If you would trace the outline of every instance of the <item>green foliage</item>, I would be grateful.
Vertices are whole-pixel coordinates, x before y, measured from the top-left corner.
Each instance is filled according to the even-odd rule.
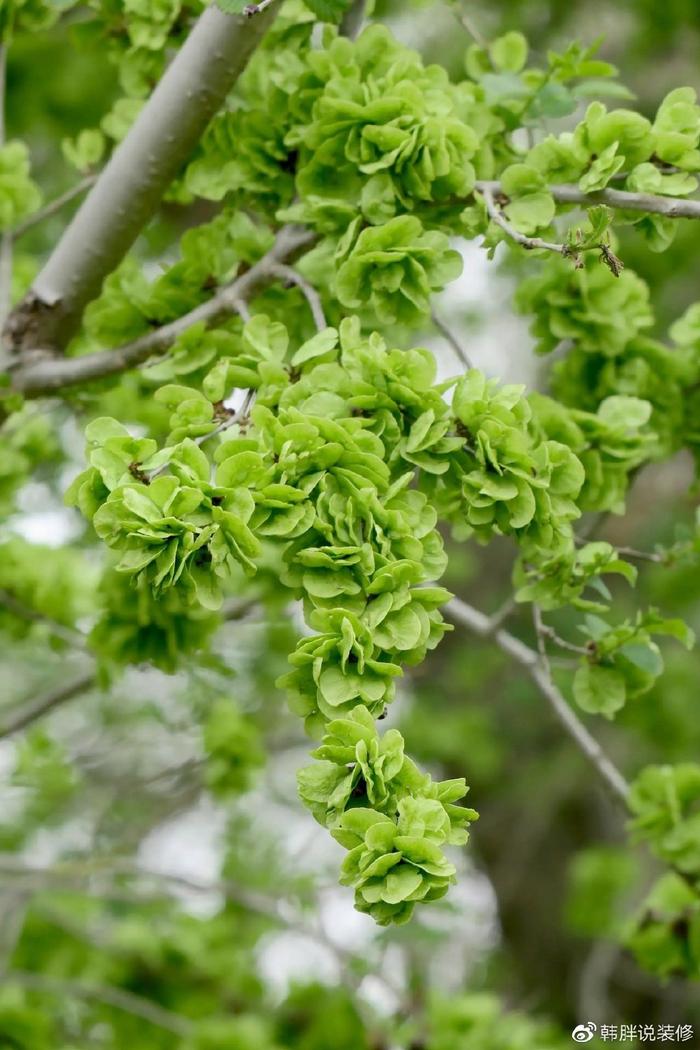
[[[566,910],[568,924],[581,936],[617,938],[621,935],[620,907],[634,882],[637,874],[635,860],[624,848],[609,846],[595,846],[582,851],[573,859],[569,874],[569,891]]]
[[[544,1050],[562,1050],[572,1042],[548,1024],[534,1020],[524,1014],[504,1011],[503,1005],[494,995],[482,994],[443,999],[436,999],[431,1005],[428,1047],[432,1050],[521,1050],[535,1046]]]
[[[455,390],[453,406],[457,420],[457,430],[464,439],[464,446],[456,465],[457,480],[460,485],[465,522],[480,540],[488,540],[494,533],[515,534],[527,548],[554,550],[571,542],[571,521],[580,514],[575,501],[585,477],[581,463],[566,445],[556,441],[542,441],[541,435],[532,423],[532,411],[521,386],[500,386],[473,369],[460,380]]]
[[[424,232],[418,219],[410,215],[391,220],[379,227],[368,227],[357,234],[360,224],[359,219],[348,228],[336,251],[336,288],[339,301],[344,306],[354,310],[365,303],[382,323],[416,324],[428,314],[431,292],[444,286],[460,274],[462,267],[460,254],[450,249],[447,237],[440,232]]]
[[[228,698],[219,698],[212,703],[207,713],[203,729],[203,742],[207,757],[205,782],[212,793],[223,796],[244,792],[250,785],[253,772],[264,763],[265,755],[257,729],[250,719],[244,716],[234,701]]]
[[[618,557],[616,549],[609,543],[599,541],[586,543],[578,549],[571,549],[561,556],[532,566],[519,560],[515,567],[514,581],[518,587],[515,598],[519,601],[536,603],[542,610],[549,610],[568,605],[591,611],[605,611],[608,605],[600,602],[600,596],[607,601],[611,599],[610,592],[600,576],[607,574],[616,574],[622,576],[631,584],[635,583],[637,572],[633,566]],[[598,593],[598,599],[582,596],[589,587]]]
[[[46,0],[4,0],[0,13],[0,40],[11,40],[14,32],[25,31],[32,32],[46,29],[55,21],[59,14],[57,8],[67,9],[76,4],[77,0],[65,0],[60,4]]]
[[[456,872],[454,865],[447,859],[440,847],[446,844],[464,844],[467,834],[464,827],[475,813],[452,804],[466,791],[462,781],[431,785],[429,797],[409,795],[398,802],[396,820],[370,808],[353,808],[345,813],[331,833],[349,852],[341,871],[341,883],[355,887],[355,904],[358,910],[369,913],[380,925],[408,923],[417,902],[436,901],[446,894]]]
[[[653,324],[653,319],[649,305],[649,289],[638,276],[628,269],[616,277],[591,254],[586,254],[582,269],[574,269],[570,262],[553,258],[546,261],[539,274],[526,278],[517,289],[516,300],[519,309],[534,316],[531,328],[539,354],[551,352],[563,341],[570,341],[583,350],[600,353],[612,358],[622,353],[634,337]]]
[[[693,88],[672,89],[654,112],[616,106],[633,98],[612,65],[578,42],[540,58],[523,33],[511,29],[443,65],[432,64],[375,21],[351,41],[337,27],[348,6],[343,0],[276,0],[279,16],[165,195],[164,205],[88,307],[66,355],[72,366],[177,321],[177,338],[131,374],[55,392],[61,406],[24,407],[13,358],[1,380],[0,507],[4,516],[62,493],[89,526],[55,550],[16,537],[14,517],[0,538],[0,629],[11,642],[8,709],[60,661],[73,638],[97,677],[89,719],[30,730],[8,749],[10,796],[0,841],[22,864],[56,855],[57,890],[31,871],[38,887],[16,944],[9,929],[8,980],[0,995],[0,1043],[33,1050],[88,1044],[190,1050],[359,1050],[403,1044],[434,1050],[562,1050],[571,1037],[481,994],[426,997],[418,972],[440,937],[440,915],[369,943],[367,955],[406,949],[397,1000],[410,1016],[368,1022],[362,982],[375,963],[356,959],[340,928],[318,937],[343,970],[343,987],[297,985],[282,1004],[264,996],[256,962],[281,926],[302,932],[319,869],[300,875],[265,825],[265,800],[290,805],[265,768],[267,751],[298,745],[271,683],[276,680],[317,747],[297,778],[302,802],[346,852],[340,879],[379,926],[401,925],[449,892],[475,811],[461,805],[468,775],[487,817],[478,863],[489,866],[503,906],[503,942],[518,935],[498,857],[519,850],[535,796],[548,829],[564,816],[566,848],[586,843],[571,867],[567,920],[576,936],[622,939],[657,976],[700,976],[700,770],[680,760],[690,719],[685,699],[667,702],[660,634],[692,646],[692,629],[656,612],[653,587],[629,562],[640,553],[589,536],[586,515],[623,514],[640,470],[687,450],[700,459],[700,303],[685,309],[662,342],[648,282],[628,264],[633,234],[650,252],[671,251],[679,222],[652,211],[621,209],[610,189],[680,200],[695,192],[700,168],[700,111]],[[454,590],[503,583],[510,549],[516,600],[552,615],[537,641],[568,651],[555,680],[587,715],[621,716],[634,746],[609,743],[637,776],[629,795],[632,831],[669,869],[624,930],[631,887],[650,873],[619,846],[589,846],[598,815],[554,751],[524,681],[514,681],[482,642],[431,655],[446,634],[444,572]],[[64,118],[52,71],[46,71],[64,161],[92,175],[124,138],[205,5],[199,0],[92,0],[87,4],[11,0],[0,9],[0,38],[20,48],[59,18],[65,52],[99,55],[99,103]],[[461,275],[460,237],[509,253],[517,308],[530,318],[536,352],[550,355],[544,396],[470,368],[443,382],[434,353],[420,346],[436,294]],[[149,832],[203,799],[223,825],[220,879],[196,918],[154,885],[158,875],[133,870]],[[29,153],[44,185],[45,141],[33,132],[0,145],[0,230],[11,231],[41,207]],[[54,214],[14,254],[13,293],[24,293],[63,221]],[[697,569],[700,532],[691,525],[684,536],[653,535],[645,560]],[[246,594],[250,575],[266,615],[225,634],[226,598]],[[414,691],[400,724],[431,774],[408,757],[402,731],[377,726],[398,694]],[[308,229],[306,246],[279,266],[280,227],[290,222]],[[13,966],[81,985],[75,991],[10,983]],[[511,958],[494,948],[491,968],[476,957],[475,975],[507,985]],[[136,1015],[97,992],[112,985],[156,1008]],[[585,614],[576,643],[558,635],[572,609]],[[692,693],[695,673],[683,662],[673,696]],[[50,348],[31,347],[37,368],[64,363]],[[86,433],[86,462],[74,471],[76,423]],[[608,580],[617,575],[637,590],[643,613]],[[552,188],[565,183],[571,198],[600,193],[575,211]],[[174,771],[157,763],[167,748],[190,756]],[[64,55],[60,82],[69,93],[80,80]],[[522,662],[542,680],[548,669],[533,648]],[[535,913],[545,890],[531,883],[521,889]],[[240,302],[226,289],[257,267]],[[140,692],[143,673],[160,685],[152,702]],[[458,544],[472,539],[481,546],[466,562]],[[243,0],[219,0],[223,12],[242,13]],[[654,481],[641,481],[644,504],[655,502]],[[9,884],[10,909],[25,906]],[[178,890],[202,892],[183,875]],[[564,785],[566,805],[548,803]],[[296,601],[305,625],[286,613]],[[550,869],[565,870],[555,848]]]
[[[176,671],[188,657],[207,649],[213,635],[222,622],[220,616],[205,607],[190,603],[177,589],[171,589],[157,599],[145,580],[135,586],[127,575],[113,570],[104,572],[99,587],[100,615],[90,634],[90,645],[105,669],[118,671],[131,664],[149,663],[169,673]]]
[[[46,633],[46,621],[74,628],[79,617],[91,609],[91,599],[96,574],[91,573],[78,552],[64,548],[56,551],[48,547],[30,543],[16,536],[10,536],[0,543],[0,590],[6,602],[0,609],[0,620],[3,629],[15,637],[24,635],[31,630]]]
[[[645,968],[663,978],[682,975],[697,979],[700,974],[700,904],[697,891],[680,876],[672,873],[663,877],[656,883],[647,897],[644,906],[628,934],[627,943]]]
[[[700,767],[691,763],[674,766],[651,766],[643,770],[633,786],[629,804],[633,817],[631,827],[636,836],[650,842],[655,852],[666,862],[693,879],[700,877],[700,851],[698,845],[697,827],[700,820]]]
[[[368,911],[380,924],[407,922],[417,901],[439,899],[446,891],[455,870],[439,849],[442,844],[463,844],[468,837],[464,826],[477,817],[475,811],[453,805],[468,791],[464,779],[434,783],[428,774],[422,774],[404,754],[404,741],[398,730],[390,730],[380,737],[368,708],[359,705],[345,718],[331,720],[321,746],[313,754],[319,761],[298,773],[300,796],[319,822],[329,827],[335,838],[350,852],[343,866],[341,882],[355,886],[357,910]]]
[[[55,464],[60,458],[60,449],[48,419],[32,409],[28,408],[11,416],[0,435],[0,511],[4,517],[14,509],[17,494],[19,489],[28,476],[45,465]]]
[[[665,619],[652,609],[645,613],[638,612],[635,621],[625,621],[613,627],[596,615],[590,613],[586,615],[581,631],[588,639],[589,655],[584,658],[574,678],[573,689],[575,699],[583,710],[611,717],[624,705],[627,699],[634,699],[651,689],[657,677],[662,673],[664,665],[660,650],[652,638],[653,634],[672,635],[688,648],[694,645],[694,634],[683,621]]]
[[[7,230],[18,224],[20,220],[37,210],[41,202],[41,195],[30,175],[30,166],[28,149],[22,142],[12,141],[0,147],[0,230]]]

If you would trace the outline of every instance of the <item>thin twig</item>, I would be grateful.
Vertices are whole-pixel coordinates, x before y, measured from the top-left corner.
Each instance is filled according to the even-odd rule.
[[[263,894],[248,890],[229,880],[220,880],[205,882],[186,875],[158,871],[142,867],[129,857],[90,857],[57,862],[51,866],[30,865],[13,854],[0,854],[0,870],[3,876],[29,880],[30,885],[41,888],[54,886],[69,887],[80,887],[86,881],[93,884],[96,879],[105,878],[112,880],[124,878],[158,883],[205,894],[220,894],[230,901],[277,922],[282,922],[277,906],[277,902]]]
[[[261,2],[248,4],[243,10],[243,14],[248,17],[252,17],[262,12],[272,4],[275,0],[259,0]]]
[[[78,696],[90,689],[96,684],[96,673],[93,669],[85,672],[70,682],[61,684],[41,695],[25,706],[14,716],[10,715],[9,719],[0,726],[0,739],[3,739],[27,727],[34,722],[57,707]]]
[[[79,999],[100,1003],[136,1017],[154,1026],[168,1031],[181,1038],[190,1037],[194,1024],[186,1018],[127,990],[109,985],[89,983],[21,970],[5,970],[2,976],[4,986],[15,984],[64,999]]]
[[[695,199],[677,198],[617,190],[609,188],[592,193],[584,193],[576,185],[561,184],[547,186],[546,190],[558,203],[591,206],[597,204],[604,204],[612,208],[638,212],[644,212],[663,215],[670,218],[700,219],[700,200]],[[493,180],[476,180],[475,189],[482,194],[486,191],[497,197],[504,193],[501,182]]]
[[[229,297],[231,307],[234,312],[238,313],[245,325],[250,321],[252,316],[247,303],[245,299],[235,294],[231,288],[231,293]]]
[[[292,267],[279,263],[272,268],[272,272],[290,284],[298,287],[303,294],[307,301],[315,324],[318,331],[322,331],[328,327],[319,293],[307,280]]]
[[[554,242],[550,242],[537,237],[526,236],[513,227],[496,203],[492,186],[484,182],[480,191],[484,199],[487,211],[491,220],[503,230],[510,239],[528,250],[541,249],[551,251],[566,256],[572,252],[567,245]]]
[[[611,544],[620,556],[660,564],[664,564],[668,561],[664,553],[643,551],[633,547],[627,546],[619,546]],[[588,541],[589,536],[592,529],[589,529],[587,533],[580,529],[578,533],[574,536],[574,540],[577,546],[584,546]],[[599,522],[595,522],[592,528],[597,528]]]
[[[435,326],[451,347],[462,365],[469,370],[474,367],[466,350],[450,326],[433,310],[431,313],[431,318]]]
[[[228,901],[278,926],[315,941],[322,945],[335,957],[344,983],[356,992],[358,980],[353,979],[356,954],[332,938],[321,922],[313,922],[289,899],[274,898],[239,885],[229,880],[202,882],[190,876],[146,869],[141,867],[130,858],[110,857],[61,862],[51,867],[29,866],[14,854],[0,854],[0,871],[7,877],[17,877],[33,888],[57,887],[82,888],[91,895],[106,897],[105,892],[96,887],[96,880],[103,876],[110,879],[131,878],[205,894],[218,893]],[[162,898],[164,890],[157,896],[139,894],[131,897],[130,902],[136,904],[147,903]],[[400,991],[386,979],[382,978],[388,990],[400,997]],[[115,890],[109,889],[109,899],[128,900],[123,894],[115,895]],[[98,947],[112,951],[117,946],[104,942]],[[108,1002],[118,1008],[118,1003]]]
[[[490,621],[493,631],[499,628],[514,612],[518,608],[518,603],[513,595],[508,598],[502,604],[490,617]]]
[[[625,557],[661,564],[666,560],[662,554],[655,552],[645,552],[629,546],[616,546],[617,553]]]
[[[454,620],[482,638],[492,637],[499,648],[525,669],[562,724],[577,746],[596,769],[615,797],[626,803],[630,787],[621,773],[580,720],[557,688],[545,663],[539,653],[502,628],[494,631],[489,617],[456,597],[447,604],[446,613]]]
[[[244,401],[239,409],[223,420],[212,430],[205,434],[198,436],[194,442],[199,446],[235,425],[240,425],[246,423],[255,397],[255,390],[249,388],[245,395]],[[148,484],[167,471],[171,465],[171,460],[166,462],[146,475]]]
[[[551,641],[561,649],[581,655],[586,656],[590,656],[590,652],[586,647],[574,644],[559,636],[553,627],[544,623],[541,617],[540,610],[535,606],[537,618],[538,639],[547,639]]]
[[[488,42],[477,26],[474,23],[465,10],[465,3],[459,1],[451,5],[451,10],[463,27],[480,48],[488,49]]]
[[[567,244],[547,241],[541,238],[524,235],[511,224],[496,203],[490,185],[484,184],[482,193],[489,216],[513,241],[529,251],[538,249],[552,251],[572,260],[575,268],[582,268],[581,254],[585,251],[598,250],[601,254],[601,259],[615,277],[619,277],[624,267],[624,263],[612,250],[607,242],[603,241],[580,244]]]
[[[0,725],[0,740],[19,732],[58,707],[97,686],[97,670],[94,668],[86,671],[72,681],[49,690],[21,708],[13,717],[12,713],[6,722]],[[222,620],[226,622],[242,619],[250,610],[254,603],[250,598],[229,601],[222,609]]]
[[[12,236],[15,241],[35,226],[57,213],[68,203],[83,193],[95,183],[98,177],[96,174],[91,174],[32,214],[12,230]]]

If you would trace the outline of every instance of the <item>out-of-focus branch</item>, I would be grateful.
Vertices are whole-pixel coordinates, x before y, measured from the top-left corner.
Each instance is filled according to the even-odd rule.
[[[189,1037],[193,1029],[193,1023],[186,1018],[162,1007],[153,1002],[124,989],[109,985],[90,983],[21,970],[7,970],[1,975],[4,986],[15,984],[21,987],[44,993],[64,999],[78,999],[95,1002],[129,1014],[157,1027],[168,1031],[181,1038]]]
[[[149,870],[124,857],[87,858],[83,861],[77,860],[61,862],[50,867],[31,866],[13,854],[0,854],[0,871],[5,879],[13,879],[33,893],[45,889],[81,889],[101,895],[99,887],[95,890],[96,880],[103,878],[111,881],[127,879],[160,887],[159,895],[179,889],[201,894],[219,894],[227,900],[279,926],[320,941],[340,958],[347,960],[353,954],[334,942],[322,928],[314,923],[289,902],[282,906],[280,900],[227,880],[202,881],[182,874]],[[154,899],[153,894],[136,891],[131,898],[133,903],[146,903]]]
[[[68,203],[81,195],[95,183],[98,177],[97,175],[89,175],[54,199],[50,201],[42,208],[32,214],[12,230],[12,238],[16,240],[45,220],[58,212]]]
[[[39,696],[29,703],[22,706],[20,710],[14,715],[10,714],[5,722],[0,725],[0,739],[4,739],[26,728],[40,718],[67,702],[84,693],[96,684],[96,672],[91,669],[83,673],[71,681],[62,683]]]
[[[93,667],[88,669],[72,681],[60,684],[23,705],[16,713],[11,713],[5,722],[0,724],[0,740],[10,736],[26,728],[45,715],[50,713],[58,707],[84,693],[97,685],[97,669]],[[225,604],[222,610],[222,621],[227,622],[241,620],[257,603],[256,598],[233,599]]]
[[[488,41],[474,22],[470,14],[467,9],[467,4],[466,0],[457,0],[457,2],[450,4],[450,9],[470,36],[479,47],[486,49],[488,48]]]
[[[8,591],[0,588],[0,605],[19,618],[25,621],[44,625],[53,636],[76,648],[84,649],[86,642],[85,636],[79,631],[60,623],[25,604]]]
[[[465,368],[470,369],[474,367],[464,346],[451,327],[433,310],[431,316],[433,323],[452,349],[460,362]]]
[[[361,30],[364,21],[366,9],[366,0],[351,0],[351,1],[341,21],[339,28],[340,34],[354,40]]]

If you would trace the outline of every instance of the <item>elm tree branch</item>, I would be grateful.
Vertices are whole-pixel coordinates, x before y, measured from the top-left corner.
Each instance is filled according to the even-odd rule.
[[[223,419],[210,431],[195,438],[195,444],[200,446],[235,425],[243,426],[247,424],[256,393],[254,389],[247,389],[242,406]],[[157,468],[144,475],[144,479],[148,485],[156,478],[167,472],[171,466],[171,461],[167,461]]]
[[[590,656],[590,650],[583,646],[572,643],[560,636],[552,626],[545,624],[538,609],[535,621],[538,636],[538,640],[548,640],[563,650],[583,656]],[[541,655],[546,656],[546,652],[543,647],[540,647]]]
[[[228,15],[212,3],[202,14],[123,141],[116,148],[85,201],[75,215],[25,299],[11,314],[6,330],[8,344],[18,352],[26,348],[62,349],[77,329],[84,307],[98,294],[105,277],[114,270],[157,209],[163,195],[235,83],[274,18],[279,5],[272,5],[251,20],[243,15]]]
[[[315,241],[316,236],[313,232],[297,226],[286,226],[281,229],[271,250],[249,270],[228,285],[222,288],[211,298],[185,315],[166,325],[160,327],[121,347],[106,351],[100,351],[73,358],[47,358],[24,362],[20,358],[12,372],[13,389],[22,393],[25,397],[34,398],[97,379],[102,379],[141,365],[151,357],[166,350],[180,335],[197,322],[212,323],[218,318],[237,312],[244,313],[240,305],[254,296],[257,291],[275,278],[275,266],[292,260]]]
[[[431,318],[434,325],[452,349],[460,362],[466,369],[470,369],[474,367],[462,343],[452,328],[433,310],[431,313]]]
[[[489,45],[487,40],[481,32],[479,28],[474,22],[466,8],[468,6],[464,0],[456,4],[451,4],[450,9],[452,13],[458,20],[469,35],[479,47],[487,50]]]
[[[532,649],[506,630],[496,626],[488,616],[456,597],[446,605],[447,616],[482,638],[492,638],[499,648],[524,668],[577,746],[595,768],[616,798],[626,804],[629,792],[628,783],[598,742],[578,718],[553,681],[546,657]]]
[[[664,564],[666,559],[663,554],[656,552],[650,552],[639,550],[635,548],[627,546],[619,546],[615,548],[619,555],[623,557],[660,564]]]
[[[572,254],[567,245],[544,240],[538,237],[525,236],[513,227],[496,203],[493,188],[490,184],[483,183],[480,190],[485,203],[487,212],[491,220],[503,230],[508,237],[516,243],[529,250],[542,249],[558,253],[564,256]]]
[[[558,203],[588,206],[603,204],[616,209],[656,214],[671,218],[700,219],[700,200],[682,199],[612,189],[608,188],[594,193],[585,193],[575,185],[549,185],[546,189]],[[504,192],[500,181],[480,180],[475,183],[475,189],[480,193],[490,192],[496,198]]]
[[[313,285],[304,278],[300,273],[290,266],[280,263],[272,267],[273,274],[279,277],[288,284],[298,287],[306,299],[318,332],[324,330],[327,326],[320,295]]]

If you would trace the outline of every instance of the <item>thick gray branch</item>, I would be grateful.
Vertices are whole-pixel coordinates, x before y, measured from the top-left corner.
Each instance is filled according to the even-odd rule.
[[[84,306],[99,293],[104,278],[115,269],[157,208],[165,190],[193,150],[202,133],[228,94],[276,14],[277,4],[252,18],[225,14],[214,3],[205,10],[121,144],[117,148],[93,188],[68,227],[23,303],[13,313],[6,333],[10,347],[62,348],[78,327]]]
[[[314,233],[301,227],[287,226],[280,231],[271,250],[248,271],[218,292],[209,300],[182,317],[149,333],[121,347],[106,351],[100,351],[73,358],[55,358],[49,357],[24,364],[21,358],[12,373],[13,389],[30,398],[48,394],[93,380],[115,375],[144,363],[151,357],[168,349],[183,332],[197,322],[213,323],[217,318],[241,311],[241,306],[266,284],[275,279],[277,266],[295,259],[301,251],[317,240]]]

